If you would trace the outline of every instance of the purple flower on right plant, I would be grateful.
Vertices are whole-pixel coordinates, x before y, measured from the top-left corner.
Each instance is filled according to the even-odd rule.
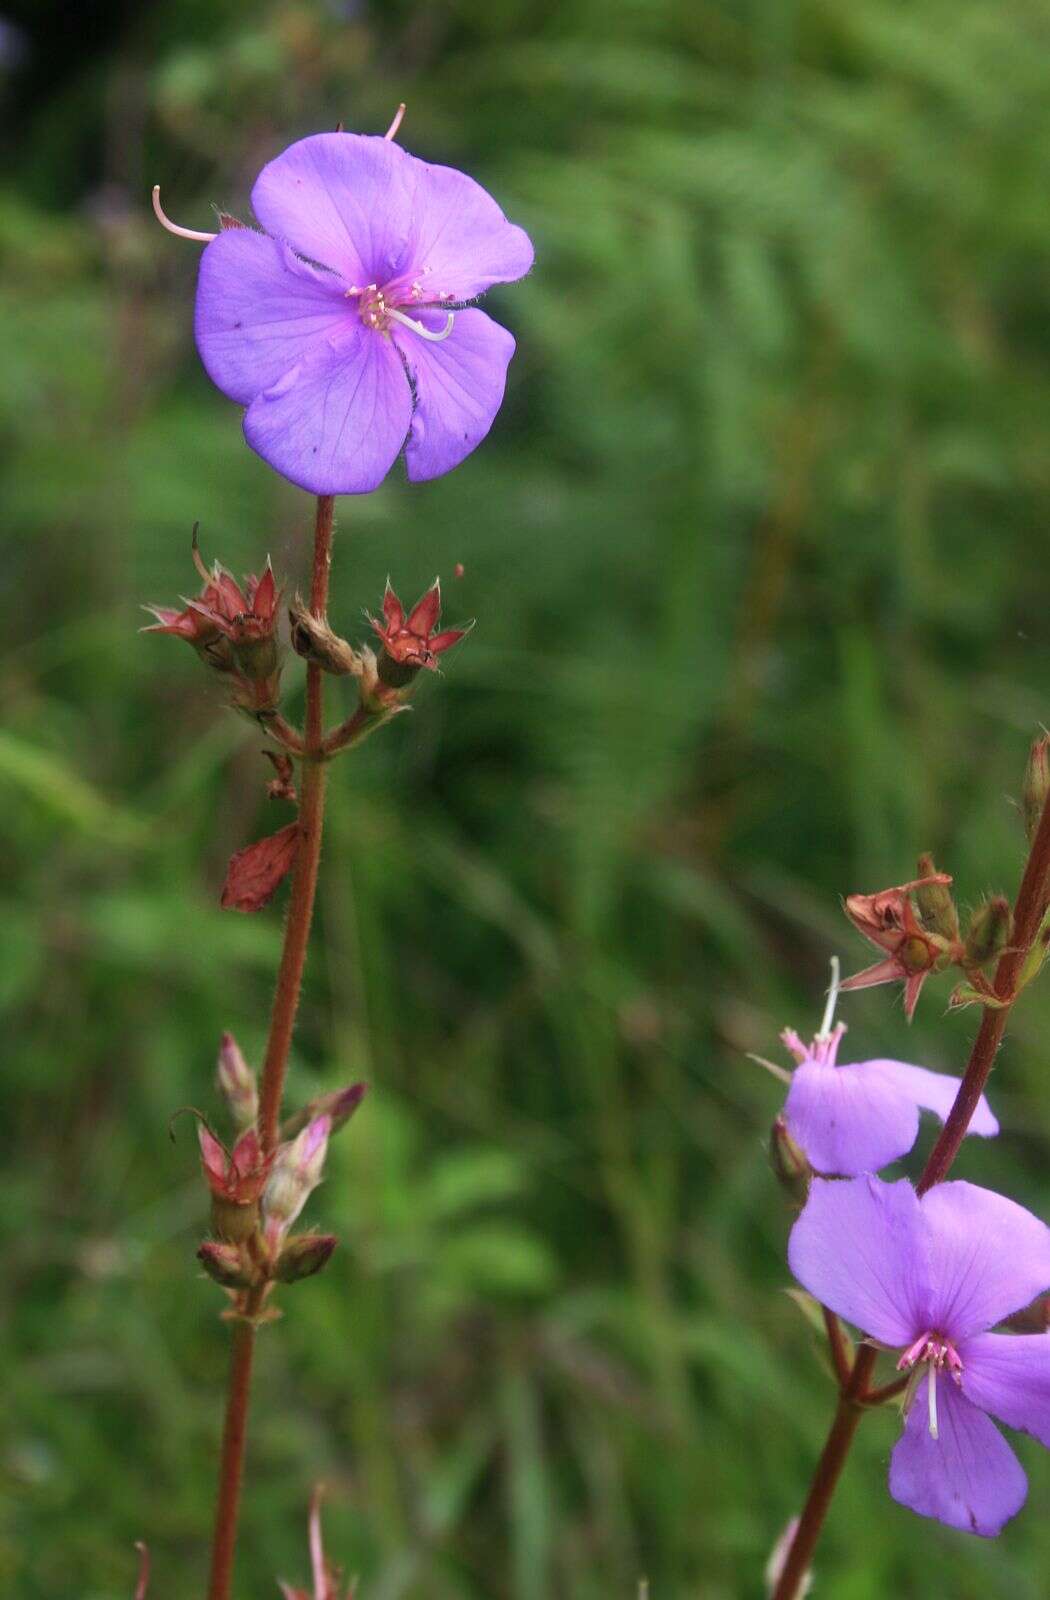
[[[879,1058],[857,1063],[837,1063],[838,1048],[846,1029],[841,1023],[833,1031],[817,1035],[808,1047],[794,1030],[786,1029],[780,1038],[799,1063],[793,1073],[783,1113],[789,1132],[818,1174],[852,1176],[874,1172],[909,1153],[917,1138],[920,1110],[929,1110],[945,1121],[961,1085],[960,1078],[896,1060]],[[999,1132],[999,1124],[983,1094],[967,1129],[969,1133],[991,1138]]]
[[[405,446],[408,477],[419,482],[444,474],[460,463],[486,436],[500,407],[515,340],[507,330],[468,303],[493,285],[522,278],[534,262],[531,241],[478,183],[456,169],[424,163],[387,138],[332,132],[296,142],[262,169],[252,191],[253,210],[267,232],[225,224],[202,253],[194,325],[199,353],[209,376],[225,394],[247,408],[243,428],[249,445],[289,481],[315,494],[364,493],[378,487]]]
[[[788,1257],[793,1274],[811,1294],[878,1344],[899,1351],[898,1369],[912,1374],[904,1405],[905,1427],[890,1459],[889,1486],[893,1498],[917,1513],[970,1533],[993,1537],[1022,1506],[1028,1492],[1025,1472],[990,1417],[1029,1433],[1050,1448],[1050,1334],[997,1334],[987,1331],[1050,1286],[1050,1230],[1028,1210],[993,1192],[958,1180],[937,1185],[920,1198],[906,1179],[889,1185],[872,1176],[845,1181],[814,1180],[808,1201],[791,1233]]]

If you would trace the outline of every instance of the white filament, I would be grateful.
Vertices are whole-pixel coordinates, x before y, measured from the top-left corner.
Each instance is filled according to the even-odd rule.
[[[938,1439],[938,1426],[936,1392],[936,1368],[932,1360],[929,1364],[928,1392],[929,1433],[934,1440]]]
[[[154,185],[152,192],[152,202],[155,215],[163,227],[172,234],[178,237],[197,242],[208,243],[216,238],[218,234],[184,228],[172,222],[165,213],[160,202],[160,185]]]
[[[440,342],[447,338],[452,332],[455,318],[452,312],[447,313],[445,327],[440,331],[433,331],[427,328],[419,321],[394,308],[387,308],[386,315],[398,321],[426,340],[433,342]]]
[[[832,956],[830,961],[831,969],[831,981],[827,996],[826,1004],[818,1037],[824,1038],[829,1037],[833,1020],[839,992],[840,980],[840,964],[837,956]]]
[[[400,126],[406,110],[406,104],[401,102],[398,107],[392,122],[384,136],[385,141],[392,141],[395,137]]]

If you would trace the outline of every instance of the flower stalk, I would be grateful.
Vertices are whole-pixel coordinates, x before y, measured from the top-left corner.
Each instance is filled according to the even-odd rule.
[[[275,1151],[279,1136],[281,1101],[311,927],[321,850],[327,761],[323,749],[323,671],[317,663],[308,662],[301,788],[298,822],[301,835],[292,884],[259,1097],[259,1139],[265,1157]],[[265,1285],[249,1292],[244,1316],[234,1326],[217,1495],[208,1600],[229,1600],[240,1505],[255,1336],[254,1316],[261,1306]],[[322,495],[317,497],[310,604],[311,614],[324,622],[327,605],[334,521],[334,496]]]
[[[990,1075],[1005,1031],[1009,1014],[1032,970],[1032,959],[1037,942],[1044,939],[1044,920],[1050,900],[1050,799],[1044,796],[1041,816],[1031,836],[1031,846],[1014,907],[1012,941],[999,957],[992,985],[992,1003],[986,1004],[957,1096],[915,1188],[920,1197],[948,1176]],[[872,1344],[861,1344],[843,1382],[839,1359],[840,1383],[838,1403],[825,1446],[816,1467],[794,1538],[770,1600],[797,1600],[862,1414],[900,1392],[898,1381],[870,1388],[879,1353]],[[828,1320],[829,1337],[834,1325]],[[832,1340],[832,1355],[838,1356]]]

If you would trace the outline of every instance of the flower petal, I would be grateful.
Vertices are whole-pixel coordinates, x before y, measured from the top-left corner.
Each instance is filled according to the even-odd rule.
[[[938,1184],[921,1199],[928,1246],[928,1295],[923,1326],[937,1330],[957,1344],[975,1333],[983,1332],[1025,1304],[1050,1285],[1050,1229],[1024,1208],[999,1194],[962,1181]]]
[[[321,343],[310,355],[254,400],[245,415],[244,430],[248,443],[274,468],[293,483],[314,494],[365,493],[377,487],[389,471],[402,446],[411,420],[411,393],[398,353],[392,343],[381,335],[354,325]]]
[[[892,1453],[889,1476],[890,1493],[897,1501],[923,1516],[934,1518],[951,1527],[986,1537],[994,1537],[1022,1506],[1027,1494],[1027,1480],[1019,1461],[994,1424],[942,1373],[937,1378],[938,1439],[930,1435],[927,1387],[933,1375],[921,1379],[901,1437]]]
[[[516,281],[529,271],[535,258],[532,244],[524,230],[509,222],[492,196],[474,180],[458,170],[407,156],[412,191],[412,238],[407,258],[414,275],[421,277],[425,299],[447,298],[456,301],[474,298],[496,283]]]
[[[870,1176],[846,1181],[813,1180],[808,1200],[789,1238],[788,1260],[794,1276],[820,1301],[873,1338],[894,1348],[909,1345],[925,1325],[920,1319],[925,1286],[919,1202],[911,1185],[905,1179],[890,1185]]]
[[[322,273],[300,260],[284,245],[253,231],[222,232],[205,248],[200,262],[195,315],[195,336],[201,359],[211,379],[228,397],[245,405],[276,381],[328,335],[357,317],[345,295],[345,284],[334,275]]]
[[[919,1107],[931,1111],[944,1121],[950,1112],[962,1080],[955,1076],[934,1072],[918,1066],[892,1060],[877,1059],[850,1067],[851,1071],[862,1070],[878,1074],[887,1083],[892,1084]],[[968,1133],[988,1137],[998,1135],[999,1124],[988,1103],[986,1097],[982,1095],[968,1127]]]
[[[416,405],[406,452],[408,475],[412,481],[425,481],[455,468],[487,435],[504,396],[507,367],[515,348],[514,336],[478,309],[457,312],[450,337],[438,343],[427,341],[400,326],[394,336],[408,363],[416,388]],[[417,315],[425,325],[434,329],[444,321],[443,314],[424,310]]]
[[[839,993],[848,992],[889,982],[899,981],[904,976],[900,964],[896,957],[891,956],[841,981],[839,987]]]
[[[264,228],[313,260],[342,274],[355,287],[386,283],[409,264],[406,254],[413,223],[412,198],[415,185],[414,161],[399,146],[380,137],[333,133],[310,136],[293,144],[263,168],[252,191],[252,206]]]
[[[964,1342],[959,1352],[963,1364],[962,1391],[975,1405],[1013,1427],[1031,1434],[1045,1446],[1050,1447],[1050,1334],[1018,1335],[984,1333]]]
[[[403,626],[405,619],[404,609],[396,593],[393,589],[388,576],[382,604],[382,608],[387,626],[395,631]],[[373,626],[379,627],[373,618]]]
[[[913,1147],[918,1131],[918,1111],[913,1099],[902,1094],[892,1083],[864,1070],[864,1066],[829,1066],[810,1058],[794,1071],[784,1110],[790,1132],[819,1174],[851,1176],[875,1171],[906,1154]]]
[[[427,639],[438,621],[441,609],[440,579],[436,580],[415,605],[408,616],[406,625],[408,630],[419,638]]]

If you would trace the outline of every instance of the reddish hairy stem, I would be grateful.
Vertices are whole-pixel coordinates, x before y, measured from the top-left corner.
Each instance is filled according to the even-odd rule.
[[[328,735],[324,744],[325,755],[330,756],[352,747],[361,742],[391,718],[399,707],[389,711],[375,711],[363,705],[359,705],[351,716]]]
[[[236,1543],[254,1343],[254,1327],[248,1322],[237,1324],[234,1332],[228,1386],[208,1593],[208,1600],[228,1600]]]
[[[839,1317],[827,1308],[821,1306],[831,1355],[840,1390],[845,1389],[850,1379],[852,1370],[848,1347]]]
[[[259,1133],[263,1149],[268,1153],[278,1142],[282,1093],[311,926],[321,846],[326,770],[323,754],[323,678],[319,665],[307,665],[306,707],[299,814],[300,841],[294,870],[260,1091]],[[237,1323],[232,1345],[214,1529],[208,1600],[229,1600],[236,1540],[245,1448],[255,1330],[250,1320]],[[317,497],[311,599],[311,611],[322,619],[326,611],[334,513],[334,497]],[[259,1309],[258,1299],[250,1297],[245,1313],[250,1317]]]
[[[863,1413],[858,1397],[865,1390],[879,1354],[874,1347],[865,1345],[858,1350],[847,1383],[843,1386],[828,1437],[814,1473],[796,1533],[771,1600],[795,1600],[805,1574],[809,1567],[828,1509]]]
[[[269,1038],[260,1085],[259,1135],[264,1152],[272,1150],[277,1142],[283,1085],[296,1014],[312,918],[320,856],[326,773],[322,752],[323,672],[318,664],[307,663],[304,747],[299,814],[300,840],[291,889],[282,955],[276,983]],[[318,496],[310,603],[312,613],[323,620],[326,612],[333,526],[334,497]]]
[[[1000,957],[992,986],[1001,1006],[985,1008],[956,1099],[916,1187],[920,1196],[947,1177],[993,1067],[1011,1009],[1018,995],[1018,979],[1039,932],[1050,901],[1050,799],[1046,801],[1034,836],[1015,903],[1011,946]],[[803,1575],[808,1567],[865,1403],[888,1397],[898,1389],[894,1382],[870,1392],[867,1386],[878,1356],[871,1346],[860,1347],[848,1382],[843,1388],[827,1442],[816,1469],[799,1526],[772,1600],[794,1600]]]
[[[904,1393],[910,1380],[910,1374],[867,1391],[858,1397],[866,1407],[878,1406]]]

